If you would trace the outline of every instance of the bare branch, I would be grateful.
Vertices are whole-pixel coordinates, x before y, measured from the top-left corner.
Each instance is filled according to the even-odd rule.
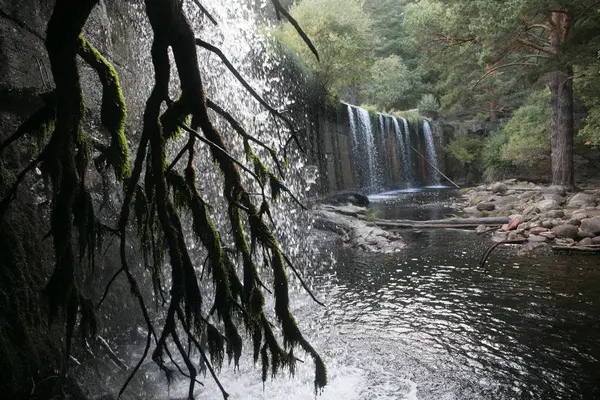
[[[289,21],[317,59],[320,62],[320,58],[317,50],[310,39],[302,29],[298,23],[287,11],[281,4],[278,0],[271,0],[274,5],[278,15],[281,14]]]
[[[307,285],[302,278],[298,271],[294,266],[290,260],[287,255],[280,250],[281,253],[289,267],[290,267],[296,276],[299,280],[302,286],[305,290],[315,302],[321,306],[326,307],[325,304],[318,300],[316,297],[308,287]]]
[[[517,42],[523,45],[534,49],[539,51],[545,53],[552,55],[556,55],[556,52],[550,48],[538,45],[530,41],[525,39],[517,38]]]
[[[212,147],[212,148],[217,150],[227,157],[230,160],[241,168],[255,179],[262,188],[262,183],[257,175],[252,171],[232,156],[224,149],[213,142],[200,135],[195,131],[188,127],[183,124],[178,125],[191,135],[195,136],[196,138]]]
[[[196,37],[195,41],[197,45],[206,49],[217,55],[236,78],[253,97],[264,107],[271,113],[284,121],[286,125],[291,132],[294,140],[299,149],[304,153],[305,153],[296,135],[296,130],[293,125],[292,122],[269,104],[255,91],[241,75],[229,60],[219,48]]]
[[[200,0],[193,0],[193,1],[201,11],[204,15],[206,15],[209,19],[215,26],[219,24],[217,22],[213,17],[199,1]]]

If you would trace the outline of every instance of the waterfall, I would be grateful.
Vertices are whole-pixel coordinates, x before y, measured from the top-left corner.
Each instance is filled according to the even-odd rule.
[[[433,140],[430,124],[425,119],[423,127],[425,143],[426,147],[426,154],[427,161],[433,165],[437,168],[437,157]],[[430,181],[433,185],[440,186],[440,180],[439,173],[432,168],[429,168],[429,175]]]
[[[352,157],[355,170],[358,176],[358,186],[368,193],[372,193],[378,190],[381,185],[378,156],[371,121],[368,111],[362,108],[347,104],[349,122],[351,137]]]
[[[360,130],[360,132],[366,142],[366,151],[368,166],[367,164],[368,172],[368,179],[366,183],[366,187],[370,193],[372,193],[377,190],[380,186],[378,163],[377,151],[375,147],[375,142],[370,117],[368,111],[362,108],[357,108]]]
[[[415,168],[413,160],[414,160],[413,151],[413,147],[411,139],[409,126],[408,121],[404,118],[402,118],[404,131],[404,137],[405,151],[407,163],[409,180],[408,178],[409,186],[414,183],[415,179]]]
[[[410,156],[410,151],[407,147],[398,121],[395,117],[391,117],[394,128],[398,148],[399,160],[401,160],[401,176],[406,184],[410,187],[413,182],[414,178],[414,172],[412,163],[412,159]]]

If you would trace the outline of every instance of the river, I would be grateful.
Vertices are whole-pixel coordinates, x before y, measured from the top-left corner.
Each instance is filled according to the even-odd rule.
[[[516,248],[501,248],[494,252],[485,268],[478,267],[478,260],[490,243],[489,238],[458,230],[405,231],[406,250],[395,254],[379,255],[360,253],[333,241],[322,253],[325,261],[314,282],[315,292],[328,303],[326,309],[316,305],[300,291],[292,295],[296,314],[304,331],[328,363],[329,384],[318,398],[350,400],[383,399],[591,399],[600,397],[600,274],[597,256],[554,256],[548,251],[523,254]],[[296,377],[281,376],[261,384],[259,367],[254,367],[246,358],[236,373],[224,366],[220,377],[231,399],[314,399],[311,360],[299,365]],[[438,218],[451,212],[449,205],[456,192],[442,189],[402,191],[373,196],[373,207],[386,216],[421,219]],[[208,376],[201,391],[206,398],[221,398]]]

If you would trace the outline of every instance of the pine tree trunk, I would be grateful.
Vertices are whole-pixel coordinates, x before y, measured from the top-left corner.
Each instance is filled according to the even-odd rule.
[[[552,184],[566,187],[570,189],[574,188],[573,144],[574,129],[573,122],[573,71],[571,65],[563,70],[554,72],[551,74],[549,86],[551,94],[552,116],[552,136],[551,140],[552,156]]]

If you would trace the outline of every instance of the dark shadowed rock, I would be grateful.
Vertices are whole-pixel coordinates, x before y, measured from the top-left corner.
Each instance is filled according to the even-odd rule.
[[[484,202],[480,203],[476,206],[477,210],[482,211],[493,211],[496,207],[497,206],[493,203],[489,202]]]
[[[322,203],[329,204],[337,205],[350,204],[362,207],[366,207],[370,204],[368,197],[362,193],[350,191],[343,191],[330,194],[326,196],[322,199]]]
[[[570,238],[575,239],[577,236],[578,232],[578,228],[572,225],[567,224],[563,224],[552,228],[552,232],[559,238]]]
[[[578,232],[577,237],[578,239],[591,238],[595,236],[595,234],[579,229]]]
[[[587,237],[583,239],[578,243],[578,245],[583,246],[588,246],[593,244],[593,242],[592,238],[588,237]]]

